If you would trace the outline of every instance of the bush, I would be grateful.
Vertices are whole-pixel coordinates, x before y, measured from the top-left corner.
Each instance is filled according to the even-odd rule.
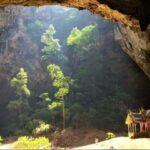
[[[32,137],[22,136],[21,138],[20,136],[15,144],[14,149],[47,149],[51,147],[51,144],[47,138],[43,137],[34,138]]]
[[[3,140],[1,136],[0,137],[0,145],[1,145]]]
[[[46,122],[40,121],[38,126],[33,130],[33,134],[36,135],[37,135],[48,132],[48,131],[53,127],[49,124],[44,123]]]
[[[107,132],[106,134],[106,136],[107,134],[106,139],[111,139],[117,136],[115,134],[111,132]]]

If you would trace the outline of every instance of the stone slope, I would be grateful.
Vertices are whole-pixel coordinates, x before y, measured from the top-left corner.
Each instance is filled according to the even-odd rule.
[[[109,140],[104,141],[94,144],[89,145],[76,148],[72,149],[75,150],[79,150],[77,149],[83,150],[90,149],[88,150],[93,149],[135,149],[133,150],[138,149],[150,149],[150,138],[145,138],[131,139],[127,137],[116,137],[118,138],[114,138]]]

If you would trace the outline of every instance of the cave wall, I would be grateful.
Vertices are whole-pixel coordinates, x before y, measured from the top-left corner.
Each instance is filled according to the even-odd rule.
[[[144,72],[150,79],[150,29],[148,29],[143,32],[139,29],[137,29],[129,27],[125,27],[124,25],[120,24],[118,26],[118,30],[116,32],[116,38],[120,41],[122,48],[136,63]]]

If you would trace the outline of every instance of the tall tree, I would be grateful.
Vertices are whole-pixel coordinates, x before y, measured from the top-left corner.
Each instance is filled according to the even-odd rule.
[[[18,97],[18,99],[16,100],[10,101],[9,105],[8,103],[8,108],[11,110],[18,110],[19,112],[20,113],[21,113],[24,106],[28,105],[28,102],[27,97],[31,96],[30,95],[30,91],[28,87],[28,76],[27,72],[25,72],[24,68],[20,68],[20,69],[17,75],[15,76],[17,77],[12,78],[12,80],[10,82],[11,86],[15,88],[16,89],[16,93]]]
[[[49,105],[49,108],[52,109],[56,107],[58,107],[62,106],[62,112],[63,124],[62,122],[63,126],[63,129],[65,129],[65,97],[69,92],[69,84],[71,83],[71,79],[67,76],[65,76],[61,69],[58,65],[54,64],[51,64],[47,66],[47,69],[49,73],[49,75],[53,81],[53,86],[57,88],[57,92],[56,90],[54,97],[58,100],[59,100],[58,102],[54,102]]]

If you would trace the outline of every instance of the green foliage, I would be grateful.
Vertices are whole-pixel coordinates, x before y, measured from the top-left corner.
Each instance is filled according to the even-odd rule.
[[[22,136],[24,137],[19,137],[16,143],[15,144],[14,149],[49,149],[51,146],[51,144],[47,138],[43,137],[34,138],[32,137]]]
[[[57,99],[61,99],[65,97],[63,96],[66,96],[69,92],[69,77],[64,76],[64,75],[61,69],[58,65],[54,64],[51,64],[47,66],[47,69],[51,78],[53,79],[53,86],[59,89],[57,91],[55,94],[55,96]]]
[[[11,82],[11,86],[16,88],[16,92],[19,97],[19,99],[17,100],[10,101],[8,105],[7,106],[8,109],[13,110],[19,110],[19,113],[21,113],[22,109],[25,108],[29,107],[29,105],[28,101],[26,97],[29,97],[30,95],[30,91],[27,86],[28,82],[28,77],[27,72],[24,72],[26,71],[22,68],[20,68],[19,73],[15,76],[17,77],[12,78]]]
[[[16,100],[10,101],[8,105],[7,106],[8,109],[11,110],[17,110],[21,108],[22,107],[27,107],[25,108],[29,107],[29,103],[28,103],[27,99],[18,99],[20,100]]]
[[[90,25],[88,26],[87,26],[81,30],[80,30],[76,27],[72,29],[71,33],[67,39],[67,44],[70,45],[80,45],[81,43],[84,44],[88,43],[88,41],[91,37],[91,35],[96,27],[96,25]]]
[[[60,79],[64,78],[64,75],[62,71],[61,70],[60,66],[59,66],[55,64],[51,64],[47,66],[47,69],[49,72],[50,77],[54,80],[56,79]]]
[[[116,137],[116,135],[115,134],[111,132],[107,132],[106,135],[106,139],[111,139]]]
[[[57,108],[62,107],[62,102],[56,101],[58,102],[54,101],[56,102],[53,102],[49,105],[48,106],[49,110],[53,111],[52,110]]]
[[[49,98],[49,94],[47,93],[42,93],[39,97],[43,100],[49,102],[52,100]]]
[[[54,102],[49,105],[49,109],[52,111],[54,108],[58,108],[58,107],[62,106],[62,111],[63,125],[63,129],[65,129],[65,101],[64,97],[69,93],[69,84],[73,81],[70,78],[64,75],[61,69],[58,65],[54,64],[51,64],[47,66],[47,69],[49,73],[49,75],[53,80],[53,86],[57,88],[57,90],[54,95],[56,99],[63,101],[61,102]]]
[[[47,60],[53,56],[53,57],[57,55],[61,48],[59,42],[59,40],[58,39],[54,39],[54,37],[53,37],[56,32],[53,25],[50,25],[48,29],[46,31],[42,36],[41,38],[41,42],[45,45],[43,49],[42,50],[43,54],[42,59]]]
[[[30,91],[27,86],[28,82],[28,77],[27,72],[25,72],[24,68],[20,68],[19,73],[15,76],[17,77],[12,78],[11,82],[11,86],[16,88],[16,91],[17,95],[22,96],[26,95],[24,96],[30,96]]]
[[[18,98],[17,100],[13,100],[8,103],[7,108],[8,109],[11,111],[12,111],[13,119],[18,121],[13,124],[13,128],[12,129],[15,135],[19,135],[25,133],[25,132],[28,127],[26,129],[26,125],[28,124],[29,119],[29,115],[28,115],[30,108],[30,107],[29,103],[28,98],[30,95],[30,90],[29,90],[27,85],[28,83],[28,76],[26,71],[22,68],[20,68],[19,73],[15,76],[17,77],[12,78],[12,80],[10,82],[12,87],[15,87]],[[24,127],[23,129],[21,128]]]
[[[40,121],[38,126],[33,130],[33,134],[36,135],[37,135],[48,132],[48,131],[53,127],[49,124],[44,123],[46,122]]]
[[[0,146],[2,144],[3,140],[1,136],[0,137]]]
[[[77,46],[80,42],[81,35],[81,31],[76,27],[74,28],[73,28],[70,35],[67,40],[67,44],[70,45],[72,45],[77,44]]]
[[[19,109],[22,105],[22,101],[14,100],[12,102],[11,100],[7,106],[8,109],[11,110],[18,110],[18,107]]]

